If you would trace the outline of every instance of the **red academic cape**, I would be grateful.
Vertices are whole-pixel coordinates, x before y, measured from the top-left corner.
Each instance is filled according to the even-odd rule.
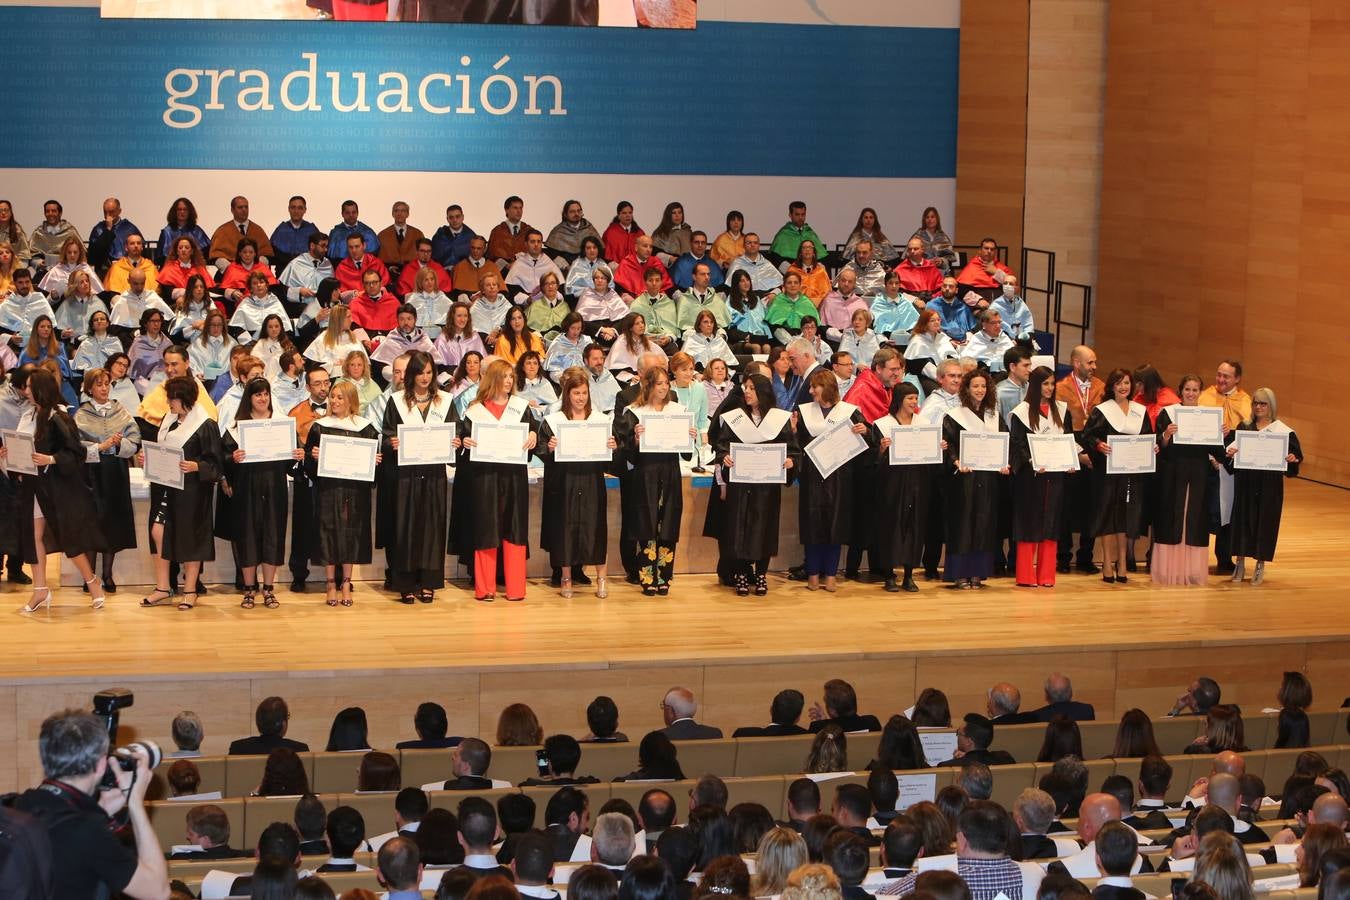
[[[403,266],[397,285],[399,296],[405,296],[416,291],[416,277],[421,268],[421,262],[415,259]],[[448,272],[438,262],[432,261],[426,264],[437,273],[437,282],[439,290],[448,294],[452,289],[452,280]]]
[[[894,270],[900,277],[902,291],[917,296],[926,301],[933,294],[941,290],[943,277],[940,270],[933,261],[926,259],[917,267],[905,258]]]
[[[387,287],[390,279],[389,272],[383,263],[375,256],[367,252],[362,260],[360,270],[349,257],[342,259],[336,268],[335,275],[339,282],[341,291],[363,291],[362,276],[366,270],[373,269],[381,275],[381,286]]]
[[[665,266],[654,253],[644,262],[639,261],[634,253],[630,253],[620,261],[614,280],[621,290],[635,297],[646,290],[645,273],[650,268],[657,268],[662,274],[661,291],[669,293],[674,289],[674,283]]]
[[[995,288],[1001,285],[986,273],[983,263],[977,257],[968,262],[957,276],[958,284],[976,288]],[[1014,275],[1013,270],[997,258],[993,262],[995,267],[1006,275]]]
[[[369,331],[386,332],[397,328],[397,315],[400,303],[393,295],[386,291],[382,292],[378,301],[374,301],[363,291],[351,301],[350,310],[353,324]]]
[[[854,383],[842,400],[858,407],[869,424],[888,414],[893,391],[884,387],[871,368],[859,368]]]

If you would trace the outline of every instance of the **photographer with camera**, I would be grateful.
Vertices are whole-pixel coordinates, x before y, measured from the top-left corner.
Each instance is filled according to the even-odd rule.
[[[158,755],[152,746],[134,745],[109,756],[110,737],[105,720],[82,710],[67,710],[48,717],[41,725],[39,749],[45,780],[16,798],[15,807],[39,820],[49,833],[53,862],[53,897],[105,898],[119,892],[137,900],[167,900],[170,894],[165,857],[149,821],[144,802],[151,779],[151,755]],[[117,833],[122,822],[128,823],[134,838],[134,851],[120,841]]]

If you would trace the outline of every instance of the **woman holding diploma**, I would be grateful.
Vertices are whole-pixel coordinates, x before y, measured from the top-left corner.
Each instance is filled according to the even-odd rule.
[[[183,455],[179,467],[184,476],[182,489],[153,485],[151,495],[150,537],[156,565],[156,589],[140,603],[146,607],[166,605],[172,595],[169,583],[169,563],[176,562],[182,566],[185,586],[197,586],[203,561],[214,560],[213,508],[214,484],[221,479],[223,457],[218,426],[199,402],[204,391],[193,376],[179,376],[168,380],[164,386],[169,409],[158,430],[157,443],[180,450]],[[191,610],[196,606],[197,592],[185,590],[177,606],[179,610]]]
[[[932,484],[940,465],[890,465],[889,457],[893,431],[897,428],[912,428],[924,423],[918,416],[920,404],[918,387],[902,381],[894,390],[888,415],[873,422],[874,438],[879,450],[877,497],[879,550],[882,570],[886,573],[885,590],[889,592],[918,592],[913,576],[913,569],[921,564]],[[898,585],[894,570],[902,565],[904,570],[903,582]]]
[[[286,560],[286,533],[289,510],[286,473],[292,466],[291,460],[249,461],[243,448],[239,423],[254,420],[280,420],[289,424],[294,422],[285,412],[273,408],[270,385],[264,378],[255,378],[246,385],[238,410],[222,435],[225,464],[220,487],[228,501],[229,526],[236,564],[243,572],[244,591],[240,606],[245,609],[254,609],[258,586],[258,568],[262,569],[263,605],[271,610],[279,606],[274,587],[275,571]],[[302,460],[304,451],[298,448],[292,452],[292,460]]]
[[[805,548],[805,569],[809,590],[819,590],[823,575],[825,591],[834,592],[841,545],[852,540],[856,467],[854,463],[865,455],[865,451],[824,477],[809,453],[804,456],[800,478],[799,515],[799,533]],[[805,451],[811,442],[845,423],[871,447],[872,440],[871,430],[858,406],[840,401],[837,377],[827,369],[820,369],[811,374],[808,389],[813,401],[802,405],[796,427],[797,442]]]
[[[1070,464],[1053,470],[1034,464],[1031,448],[1031,436],[1060,435],[1072,432],[1072,423],[1067,414],[1067,402],[1054,400],[1055,382],[1053,369],[1038,366],[1028,380],[1026,398],[1040,398],[1036,404],[1027,399],[1014,407],[1008,421],[1010,436],[1009,458],[1013,479],[1011,536],[1016,545],[1016,585],[1027,587],[1054,587],[1056,580],[1056,558],[1065,476]]]
[[[88,556],[104,548],[104,537],[98,526],[95,499],[85,464],[86,453],[73,420],[66,413],[57,380],[47,369],[34,369],[21,391],[28,404],[14,429],[32,437],[30,460],[21,461],[36,467],[37,475],[20,475],[18,517],[20,523],[32,522],[32,528],[19,527],[24,560],[32,565],[33,594],[21,611],[30,614],[51,603],[51,590],[46,584],[46,559],[48,548],[63,552],[75,564],[91,594],[93,608],[100,609],[104,606],[104,590],[93,570]],[[10,465],[9,448],[0,448],[0,461]]]
[[[522,423],[529,429],[521,448],[527,451],[534,449],[538,438],[537,426],[526,399],[514,393],[515,371],[507,361],[497,358],[485,368],[476,397],[457,421],[457,442],[470,451],[465,464],[456,470],[456,484],[464,478],[466,487],[456,496],[468,507],[456,509],[465,546],[472,548],[476,600],[491,602],[495,597],[498,552],[502,555],[507,599],[512,602],[525,600],[529,505],[527,465],[474,461],[471,454],[476,445],[475,426],[502,423]]]
[[[386,551],[393,589],[399,593],[399,601],[409,605],[417,601],[432,603],[436,590],[444,586],[445,538],[447,533],[448,501],[446,466],[441,463],[421,465],[398,465],[398,425],[444,424],[452,418],[452,400],[440,390],[435,375],[435,365],[430,355],[422,351],[414,351],[407,364],[403,392],[393,396],[387,404],[382,425],[382,450],[394,468],[394,500],[393,527]]]
[[[1219,468],[1223,455],[1220,443],[1212,446],[1176,443],[1178,407],[1197,407],[1203,385],[1199,375],[1185,375],[1178,386],[1179,403],[1163,406],[1157,412],[1156,427],[1160,445],[1153,503],[1153,536],[1151,574],[1152,582],[1160,584],[1204,585],[1207,581],[1210,524],[1208,490],[1211,473]]]
[[[714,458],[718,463],[715,489],[720,495],[719,513],[714,524],[719,543],[719,553],[733,577],[738,597],[750,595],[752,582],[755,596],[767,595],[767,569],[770,558],[777,555],[781,490],[780,483],[740,483],[733,478],[732,443],[785,445],[788,454],[784,463],[789,479],[794,474],[799,454],[792,430],[790,413],[776,407],[771,383],[765,375],[753,374],[743,379],[740,393],[720,410],[713,424],[710,439]]]
[[[559,462],[556,458],[559,442],[558,433],[566,422],[579,421],[602,423],[612,431],[611,417],[591,406],[590,381],[585,368],[569,367],[561,375],[562,408],[545,416],[539,426],[537,453],[545,462],[541,526],[541,548],[550,553],[550,566],[561,576],[561,597],[571,598],[573,566],[593,565],[596,569],[595,592],[598,599],[607,597],[606,561],[608,538],[605,469],[611,467],[609,462]],[[615,450],[618,444],[610,433],[608,447]]]
[[[651,367],[641,377],[635,401],[614,422],[614,435],[623,461],[632,466],[631,478],[635,496],[632,506],[635,521],[631,530],[640,547],[638,578],[645,596],[668,596],[673,575],[674,555],[679,536],[682,513],[682,480],[679,467],[680,453],[645,451],[641,449],[642,436],[645,432],[644,419],[651,414],[688,412],[685,408],[673,399],[669,375],[664,368]],[[691,448],[697,434],[696,427],[689,428]]]
[[[314,485],[314,510],[318,531],[314,543],[315,561],[325,565],[327,594],[326,603],[331,607],[340,603],[347,608],[353,605],[351,576],[354,564],[370,564],[372,557],[371,514],[372,482],[326,477],[317,474],[321,442],[324,436],[377,440],[381,435],[374,424],[358,415],[359,400],[354,386],[346,381],[332,386],[328,400],[328,414],[313,422],[308,433],[304,453],[304,465],[308,478]],[[337,594],[337,577],[341,569],[341,599]],[[377,465],[382,461],[382,454],[376,453]]]
[[[111,396],[111,376],[102,368],[92,368],[84,373],[82,389],[87,398],[75,414],[75,423],[84,446],[97,456],[88,466],[92,476],[99,527],[105,538],[101,579],[106,593],[114,593],[113,566],[116,552],[136,547],[136,532],[129,524],[134,521],[133,504],[130,490],[129,467],[141,444],[140,431],[131,413]]]
[[[1093,534],[1103,538],[1103,582],[1125,583],[1128,542],[1136,540],[1142,532],[1145,522],[1147,476],[1135,474],[1106,474],[1107,459],[1111,451],[1107,438],[1111,436],[1153,434],[1144,405],[1129,400],[1134,391],[1131,373],[1123,368],[1111,371],[1106,381],[1106,397],[1088,418],[1078,441],[1091,460],[1092,510],[1091,529]]]
[[[1297,476],[1302,457],[1301,446],[1295,432],[1278,419],[1276,397],[1269,388],[1260,388],[1252,393],[1252,417],[1226,436],[1227,447],[1225,464],[1234,475],[1234,497],[1231,523],[1232,549],[1237,564],[1231,581],[1239,584],[1245,576],[1245,558],[1251,556],[1257,560],[1252,585],[1260,585],[1264,579],[1264,564],[1274,557],[1278,537],[1283,501],[1283,479]],[[1236,433],[1253,431],[1288,435],[1285,471],[1245,469],[1235,466],[1238,450]]]
[[[984,580],[993,575],[993,552],[999,545],[997,528],[1000,478],[1010,472],[1007,466],[998,471],[975,471],[960,459],[962,432],[995,433],[1005,430],[1005,424],[998,415],[996,397],[987,372],[975,368],[964,375],[958,393],[960,404],[947,412],[942,424],[945,462],[954,471],[943,493],[947,508],[944,512],[947,558],[945,575],[959,590],[984,588]]]

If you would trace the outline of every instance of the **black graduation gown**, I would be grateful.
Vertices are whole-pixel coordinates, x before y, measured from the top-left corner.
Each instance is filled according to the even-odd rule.
[[[242,568],[253,567],[262,563],[281,566],[286,561],[286,536],[288,512],[287,472],[293,463],[287,461],[234,463],[233,454],[238,448],[234,435],[228,431],[222,436],[225,480],[231,485],[233,496],[229,505],[231,539],[234,545],[236,564]]]
[[[465,453],[463,465],[456,468],[456,484],[463,478],[466,483],[456,497],[457,502],[463,501],[454,512],[463,529],[465,552],[500,547],[504,541],[529,547],[529,501],[528,466],[522,465],[473,462]],[[472,437],[473,423],[469,415],[486,415],[495,421],[526,424],[538,439],[538,426],[525,401],[517,395],[512,398],[499,421],[481,404],[472,404],[455,421],[458,436],[462,439]]]
[[[679,540],[683,506],[683,480],[679,467],[680,455],[675,453],[643,453],[638,450],[639,439],[634,430],[639,422],[629,406],[620,414],[616,414],[613,428],[620,462],[634,467],[628,475],[629,508],[625,510],[625,523],[631,518],[631,528],[625,528],[639,544],[655,541],[674,546]],[[667,402],[666,411],[678,411],[676,400]]]
[[[1161,441],[1157,462],[1158,471],[1153,479],[1152,515],[1153,541],[1158,544],[1209,547],[1209,509],[1208,492],[1213,470],[1211,459],[1222,459],[1221,446],[1182,445]],[[1155,427],[1160,436],[1172,423],[1168,409],[1159,410]]]
[[[313,503],[316,534],[313,542],[314,562],[329,565],[352,564],[368,564],[372,561],[371,509],[372,484],[349,480],[317,477],[318,462],[312,455],[324,434],[377,440],[380,436],[375,426],[369,423],[355,432],[333,426],[320,418],[310,426],[305,446],[304,463],[305,475],[313,485]]]
[[[730,559],[758,561],[767,560],[778,554],[782,484],[756,485],[730,482],[730,469],[721,462],[729,454],[731,444],[743,441],[724,421],[720,413],[711,425],[710,442],[718,468],[721,482],[725,484],[726,496],[721,505],[718,535],[720,556]],[[786,474],[790,484],[800,466],[801,455],[791,425],[791,417],[787,415],[777,435],[768,442],[786,444],[788,457],[793,463]],[[714,484],[712,491],[720,495],[722,485]],[[722,404],[723,413],[735,408]]]
[[[167,489],[168,515],[164,530],[163,556],[173,562],[211,561],[215,559],[215,546],[213,530],[213,502],[216,483],[220,480],[223,469],[223,453],[217,424],[208,417],[182,446],[184,460],[198,462],[199,471],[185,473],[183,489]]]
[[[387,564],[392,571],[408,573],[435,571],[443,572],[445,564],[445,546],[443,537],[448,531],[448,480],[444,465],[397,466],[393,475],[394,521],[388,544],[385,549]],[[395,394],[386,406],[382,430],[382,449],[385,461],[397,465],[396,454],[389,441],[397,435],[398,425],[402,423],[402,395]],[[449,422],[452,401],[447,393],[441,391],[437,396]],[[422,421],[422,414],[414,410],[415,421]]]
[[[870,428],[861,435],[869,447],[837,470],[827,479],[823,479],[804,449],[820,434],[812,433],[804,418],[799,416],[797,426],[797,442],[803,451],[799,481],[799,535],[803,545],[819,544],[834,545],[853,542],[855,486],[861,464],[874,450],[874,431]],[[861,410],[854,409],[850,417],[850,423],[867,425],[866,420]],[[823,434],[827,427],[817,429]]]
[[[105,541],[104,552],[113,553],[135,548],[137,543],[134,521],[134,507],[131,495],[129,472],[131,460],[114,454],[99,453],[97,463],[88,464],[87,468],[91,477],[97,511],[97,521]]]
[[[539,424],[536,453],[544,462],[540,547],[550,554],[551,567],[562,568],[579,565],[600,565],[606,562],[608,541],[606,470],[614,466],[603,463],[557,462],[547,445],[555,434],[546,416]]]
[[[1296,477],[1303,457],[1297,434],[1290,429],[1288,451],[1296,457],[1296,462],[1289,463],[1286,473],[1259,471],[1234,468],[1233,459],[1225,457],[1225,465],[1234,475],[1234,495],[1231,521],[1231,551],[1235,557],[1251,557],[1259,561],[1269,561],[1274,559],[1282,513],[1284,489],[1284,479]],[[1242,423],[1237,430],[1257,430],[1251,423]],[[1231,431],[1224,442],[1229,445],[1236,439]]]
[[[106,542],[99,524],[92,480],[85,462],[85,450],[73,420],[63,411],[55,411],[49,420],[42,439],[34,442],[34,451],[54,456],[54,464],[40,468],[37,476],[21,476],[20,489],[19,519],[24,558],[30,564],[36,564],[36,548],[32,526],[33,503],[38,503],[46,520],[44,531],[44,547],[47,552],[59,551],[70,557],[103,550]],[[132,525],[129,518],[124,526]]]
[[[1130,539],[1138,538],[1147,527],[1147,496],[1149,475],[1106,475],[1106,457],[1095,449],[1098,443],[1107,441],[1108,436],[1123,434],[1107,420],[1100,406],[1090,414],[1078,439],[1079,444],[1089,455],[1092,465],[1090,476],[1092,504],[1088,530],[1095,536],[1123,533]],[[1153,428],[1145,411],[1138,434],[1153,434]],[[1107,398],[1103,404],[1115,402]]]
[[[884,566],[921,567],[932,489],[942,467],[938,465],[889,465],[889,450],[877,452],[870,502],[876,509],[879,552]],[[874,438],[879,448],[881,439],[889,436],[893,418],[885,416],[873,423]]]
[[[1059,540],[1066,473],[1047,471],[1039,474],[1031,459],[1028,428],[1014,411],[1007,419],[1010,436],[1009,459],[1012,476],[1011,537],[1015,542],[1036,543]],[[1072,420],[1062,412],[1064,433],[1072,433]]]
[[[960,473],[955,471],[955,462],[959,458],[961,433],[966,430],[959,420],[948,413],[942,420],[943,438],[949,446],[944,453],[944,461],[951,474],[944,490],[944,539],[949,556],[982,552],[993,553],[1000,543],[997,529],[1000,487],[1004,476],[997,472],[983,471]],[[1006,422],[995,414],[999,431],[1007,431]]]

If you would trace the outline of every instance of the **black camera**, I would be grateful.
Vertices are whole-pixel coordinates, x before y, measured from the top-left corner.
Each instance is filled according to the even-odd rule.
[[[543,749],[537,749],[535,753],[536,766],[539,777],[547,777],[550,773],[550,762],[547,751]]]
[[[116,748],[109,754],[110,764],[102,783],[104,788],[113,788],[117,786],[112,764],[119,766],[123,771],[134,772],[137,767],[136,750],[143,752],[148,759],[148,766],[152,770],[158,766],[162,759],[162,752],[158,745],[151,741],[138,741],[123,747],[116,747],[116,740],[119,724],[120,710],[130,707],[134,704],[134,695],[128,689],[112,688],[95,693],[93,700],[93,713],[104,721],[109,737],[109,746]]]

